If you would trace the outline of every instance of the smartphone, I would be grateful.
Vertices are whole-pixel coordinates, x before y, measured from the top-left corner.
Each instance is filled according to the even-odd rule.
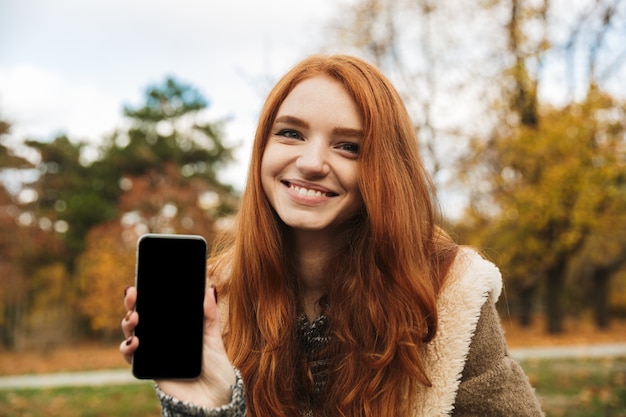
[[[135,309],[140,317],[134,333],[139,338],[139,345],[132,358],[132,374],[139,379],[194,379],[200,375],[202,367],[202,358],[204,315],[203,308],[206,280],[207,243],[203,237],[195,235],[161,234],[145,234],[138,239],[136,262],[136,280],[137,296]]]

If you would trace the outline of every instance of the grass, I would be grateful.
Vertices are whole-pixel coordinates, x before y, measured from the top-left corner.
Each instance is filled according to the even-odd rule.
[[[599,416],[614,417],[626,417],[626,358],[563,360],[535,360],[525,361],[521,364],[535,387],[548,417],[595,417]],[[129,385],[98,387],[64,388],[37,390],[32,389],[0,391],[0,417],[97,417],[112,416],[145,417],[160,416],[160,408],[152,387],[151,383]]]
[[[0,417],[108,417],[112,416],[143,417],[154,417],[161,416],[160,407],[151,383],[114,386],[42,389],[32,389],[0,391]]]
[[[533,360],[520,362],[542,402],[543,408],[548,417],[589,417],[593,416],[618,417],[626,417],[626,358],[609,358],[605,359],[545,360]]]

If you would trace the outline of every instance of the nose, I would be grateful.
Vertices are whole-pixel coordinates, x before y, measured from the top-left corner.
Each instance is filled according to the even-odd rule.
[[[307,143],[307,146],[302,147],[302,152],[296,161],[296,168],[304,175],[308,177],[323,177],[329,173],[330,169],[328,158],[329,158],[329,148],[321,141],[316,141],[312,140]]]

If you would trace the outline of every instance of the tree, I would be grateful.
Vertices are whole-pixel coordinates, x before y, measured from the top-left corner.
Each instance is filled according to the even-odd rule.
[[[66,135],[60,135],[50,142],[40,141],[27,141],[26,144],[39,152],[41,161],[38,166],[39,178],[31,187],[37,192],[38,198],[31,203],[40,219],[49,219],[55,231],[64,242],[65,252],[63,259],[69,270],[72,270],[75,257],[83,250],[85,235],[90,228],[115,217],[115,202],[117,191],[110,184],[116,184],[116,179],[98,170],[98,166],[89,165],[81,159],[81,152],[85,145],[81,143],[74,143]]]
[[[622,214],[626,200],[623,192],[625,173],[624,149],[625,143],[623,137],[626,126],[620,118],[605,118],[606,112],[618,109],[611,98],[592,91],[584,103],[561,109],[548,108],[541,112],[541,128],[520,128],[510,136],[493,139],[480,157],[490,161],[490,204],[495,205],[496,211],[480,207],[486,200],[477,200],[467,215],[484,228],[482,234],[476,234],[474,244],[495,248],[519,289],[529,289],[545,281],[545,306],[548,317],[548,331],[556,333],[562,330],[562,300],[569,261],[588,243],[607,228],[607,218],[612,220],[611,227],[613,231],[626,229],[626,219]]]
[[[188,178],[197,177],[206,179],[222,192],[232,193],[232,188],[219,182],[217,174],[221,168],[233,160],[232,149],[224,143],[223,120],[208,122],[203,112],[208,106],[207,101],[192,87],[168,77],[162,85],[149,87],[146,91],[146,103],[138,108],[125,107],[124,113],[129,119],[131,126],[128,130],[116,132],[106,143],[100,163],[116,167],[121,175],[138,176],[150,170],[162,170],[164,165],[170,163],[177,167]]]
[[[231,213],[238,203],[231,187],[221,183],[217,176],[218,169],[232,159],[231,149],[222,142],[222,122],[206,122],[200,112],[207,107],[207,103],[195,89],[168,78],[163,85],[147,88],[145,105],[135,109],[127,107],[124,114],[130,118],[130,127],[125,131],[118,131],[109,138],[102,150],[102,157],[92,164],[92,169],[105,177],[115,178],[115,218],[92,228],[88,235],[86,250],[80,256],[76,273],[80,296],[78,303],[79,310],[88,321],[91,331],[108,335],[118,329],[121,305],[109,302],[119,296],[120,288],[132,283],[136,242],[138,237],[146,232],[200,234],[210,243],[215,235],[217,220]]]
[[[610,72],[605,72],[605,78],[598,78],[593,68],[601,64],[613,67],[618,62],[607,57],[601,62],[596,52],[604,49],[603,40],[611,37],[612,26],[619,17],[618,3],[610,1],[596,1],[586,15],[582,13],[564,48],[552,47],[550,24],[555,17],[550,2],[528,2],[513,0],[508,3],[510,12],[507,26],[508,54],[513,57],[511,67],[502,73],[505,97],[509,97],[508,106],[504,107],[500,125],[495,127],[487,140],[480,138],[474,142],[474,167],[480,166],[483,173],[478,181],[487,185],[488,196],[482,203],[483,208],[496,204],[496,217],[513,216],[514,220],[499,217],[494,231],[524,244],[508,249],[510,254],[504,265],[520,270],[514,275],[529,274],[525,279],[520,279],[520,295],[531,297],[542,282],[545,294],[544,306],[548,317],[548,332],[555,333],[562,331],[563,301],[568,264],[598,227],[596,218],[605,214],[605,206],[613,204],[609,193],[603,188],[605,184],[618,184],[621,178],[612,171],[621,169],[621,161],[613,156],[623,153],[623,124],[602,120],[601,114],[622,112],[622,104],[612,98],[600,85],[609,85]],[[543,63],[561,50],[570,52],[576,47],[587,46],[589,51],[588,64],[589,69],[584,85],[586,96],[579,104],[572,102],[560,110],[544,104],[542,113],[538,96],[545,69]],[[528,307],[532,304],[526,300],[520,303]],[[526,311],[521,315],[527,320],[530,314]],[[601,17],[599,24],[594,18],[595,14]],[[588,43],[586,36],[591,35],[592,42]],[[520,139],[526,145],[520,147]],[[508,193],[509,199],[502,197]]]
[[[74,142],[64,135],[56,137],[52,142],[38,141],[26,141],[27,145],[39,152],[41,159],[39,166],[40,176],[32,186],[39,197],[31,203],[37,213],[37,217],[49,219],[55,226],[66,247],[65,261],[71,271],[74,259],[83,250],[87,233],[92,228],[124,214],[117,212],[118,201],[129,176],[140,176],[152,171],[165,173],[166,167],[172,172],[180,173],[183,181],[190,182],[199,179],[207,182],[220,197],[221,206],[214,213],[229,213],[234,209],[233,188],[218,181],[217,174],[219,168],[232,160],[232,150],[223,143],[222,121],[208,123],[201,112],[209,105],[195,89],[169,78],[162,86],[149,87],[146,92],[146,104],[136,109],[126,107],[124,112],[130,119],[131,127],[125,131],[118,131],[104,141],[98,160],[85,161],[81,154],[86,144]]]
[[[23,338],[17,348],[26,348],[44,351],[66,343],[72,334],[72,326],[73,322],[72,309],[74,294],[72,290],[68,272],[65,264],[61,262],[53,262],[37,268],[29,276],[29,291],[25,319],[22,325]]]
[[[23,200],[29,200],[28,196],[33,193],[26,193],[20,197],[20,190],[9,189],[4,182],[0,182],[0,289],[0,345],[10,348],[20,347],[25,338],[24,328],[28,317],[28,307],[32,294],[33,286],[28,274],[34,270],[27,268],[32,265],[33,254],[36,248],[44,247],[52,254],[55,250],[42,234],[33,212],[27,208]],[[16,155],[11,148],[5,145],[5,140],[10,130],[10,123],[0,120],[0,173],[3,180],[19,177],[18,172],[33,170],[33,165],[25,159]]]
[[[217,231],[216,218],[212,210],[219,205],[217,194],[213,192],[206,182],[199,179],[189,182],[184,181],[171,165],[162,172],[151,171],[140,177],[125,178],[129,185],[119,200],[118,212],[123,214],[120,218],[93,228],[88,235],[86,249],[78,259],[77,278],[80,288],[79,310],[88,320],[91,331],[109,336],[119,329],[119,319],[124,312],[121,303],[110,303],[120,295],[120,289],[127,285],[131,285],[134,274],[136,242],[138,237],[147,232],[197,234],[201,235],[211,242]]]
[[[47,345],[58,342],[60,333],[50,332],[51,329],[67,331],[63,325],[52,326],[50,322],[44,323],[45,319],[62,312],[55,307],[67,305],[67,301],[71,296],[69,292],[61,294],[65,298],[54,306],[58,293],[63,287],[61,271],[66,270],[59,261],[52,269],[41,263],[41,253],[52,259],[60,259],[59,240],[50,238],[49,233],[42,229],[42,224],[37,221],[32,211],[28,210],[0,186],[0,289],[0,346],[19,350],[32,344],[34,336]],[[60,278],[54,282],[44,281],[46,277]],[[46,298],[52,291],[56,294],[50,298]],[[68,322],[61,319],[61,323]]]
[[[128,252],[128,237],[151,231],[197,233],[210,239],[215,232],[215,219],[231,214],[238,201],[231,186],[219,182],[217,171],[232,159],[232,149],[223,142],[223,121],[210,121],[205,117],[208,104],[196,89],[169,78],[163,84],[147,88],[145,104],[136,108],[126,107],[124,112],[128,119],[128,128],[118,130],[105,139],[95,160],[88,160],[83,156],[86,145],[61,134],[50,141],[26,141],[27,145],[39,153],[38,177],[27,187],[32,197],[19,211],[27,211],[31,227],[19,229],[24,235],[37,234],[37,244],[23,244],[24,251],[13,256],[19,260],[19,276],[32,277],[47,271],[60,279],[58,286],[68,289],[63,299],[45,296],[53,290],[49,285],[35,286],[32,280],[22,288],[22,327],[44,322],[44,310],[56,315],[54,305],[73,308],[69,322],[86,325],[78,328],[86,333],[109,334],[114,315],[119,318],[110,301],[110,290],[119,283],[114,279],[126,281],[133,276],[128,271],[129,260],[134,258],[134,251]],[[100,309],[95,316],[89,304]],[[100,243],[103,252],[97,252]]]
[[[108,339],[119,330],[119,323],[125,312],[121,300],[121,289],[128,285],[132,285],[135,264],[134,239],[122,238],[123,234],[122,226],[118,220],[95,227],[88,233],[85,250],[78,258],[76,271],[79,289],[81,295],[77,300],[78,311],[88,320],[90,329],[94,332],[102,334]]]
[[[603,219],[601,227],[592,234],[586,241],[581,253],[573,261],[571,267],[574,284],[580,288],[578,296],[582,299],[581,304],[591,307],[596,326],[601,329],[605,329],[609,327],[611,319],[611,295],[615,293],[616,288],[612,285],[613,277],[617,278],[618,273],[625,270],[626,258],[626,222],[623,218],[626,212],[624,206],[619,213],[614,212]],[[620,298],[626,296],[624,291]],[[620,202],[622,206],[624,202],[622,198]]]

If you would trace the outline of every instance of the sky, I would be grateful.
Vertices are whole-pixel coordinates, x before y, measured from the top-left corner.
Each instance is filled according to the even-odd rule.
[[[257,117],[264,98],[273,82],[300,59],[312,53],[321,52],[328,23],[339,3],[332,0],[227,0],[88,0],[1,0],[0,5],[0,117],[13,125],[9,141],[26,139],[49,140],[62,132],[72,139],[96,143],[122,125],[122,110],[124,105],[138,106],[144,102],[143,95],[148,86],[160,83],[169,75],[198,89],[209,102],[209,117],[216,119],[227,118],[226,133],[228,142],[240,144],[236,153],[237,162],[223,172],[222,179],[239,189],[243,188],[249,153]]]
[[[226,143],[239,145],[235,153],[236,161],[221,172],[221,179],[239,190],[243,189],[257,116],[263,101],[273,83],[299,60],[308,55],[329,50],[343,52],[331,43],[330,21],[341,17],[341,8],[354,0],[11,0],[0,0],[0,119],[11,122],[12,132],[6,140],[10,146],[25,139],[50,140],[59,134],[66,134],[72,139],[98,144],[103,137],[124,126],[122,112],[124,105],[137,106],[143,104],[146,87],[162,83],[169,75],[198,89],[209,102],[208,117],[215,120],[226,118]],[[565,28],[580,14],[581,6],[589,0],[554,0],[555,8],[571,11],[557,14]],[[456,191],[440,190],[443,212],[453,217],[461,212],[465,202]],[[568,98],[563,92],[565,70],[555,67],[557,71],[545,71],[553,80],[544,83],[544,95]],[[439,113],[446,122],[469,112],[472,103],[454,96],[449,103],[454,110]],[[615,90],[622,90],[622,74]],[[460,124],[465,129],[474,124]]]

